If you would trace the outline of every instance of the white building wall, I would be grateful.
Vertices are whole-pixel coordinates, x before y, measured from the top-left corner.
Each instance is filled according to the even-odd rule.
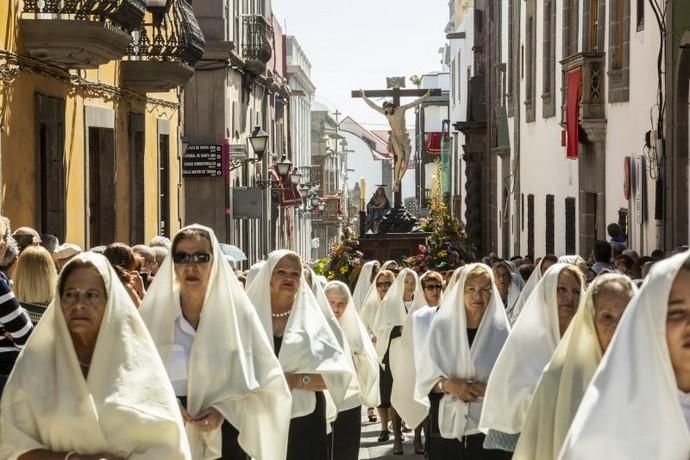
[[[629,203],[624,196],[624,157],[629,156],[635,157],[639,166],[640,157],[644,155],[645,132],[656,129],[657,112],[656,101],[657,82],[656,65],[659,46],[659,32],[650,5],[645,1],[645,26],[643,31],[638,32],[635,21],[636,11],[634,1],[631,6],[630,37],[630,102],[607,105],[606,214],[607,223],[618,221],[618,208],[629,208],[629,246],[642,254],[649,254],[655,249],[663,246],[656,238],[663,236],[657,230],[654,212],[655,182],[647,171],[648,196],[647,200],[648,220],[644,224],[633,202]],[[606,37],[606,50],[609,37],[607,32]]]
[[[288,36],[286,46],[289,85],[293,93],[290,97],[290,111],[291,147],[294,167],[305,167],[311,164],[311,114],[315,88],[310,79],[311,75],[311,64],[295,37]],[[293,207],[289,211],[294,213],[294,230],[290,247],[305,260],[310,260],[312,253],[311,243],[312,237],[312,229],[311,220],[306,218],[298,209]]]
[[[565,148],[561,144],[560,108],[562,104],[560,62],[563,58],[562,53],[562,33],[557,32],[555,45],[556,63],[555,93],[556,115],[547,119],[543,117],[542,91],[543,87],[543,79],[542,44],[544,40],[543,19],[543,3],[536,1],[536,61],[535,96],[534,100],[536,116],[533,122],[526,122],[526,108],[524,103],[526,94],[527,72],[520,72],[516,75],[520,80],[520,90],[521,100],[516,101],[515,107],[521,111],[520,136],[521,149],[520,156],[520,172],[521,192],[524,196],[524,229],[520,228],[521,252],[527,253],[528,243],[527,207],[528,195],[534,194],[534,226],[535,230],[534,255],[538,257],[545,255],[546,247],[545,233],[546,225],[546,195],[550,194],[554,195],[554,214],[555,254],[565,254],[565,198],[572,197],[579,201],[578,169],[576,161],[566,159]],[[520,44],[526,44],[526,8],[523,2],[521,9]],[[560,2],[556,17],[557,23],[556,30],[561,32],[563,16],[560,11]]]

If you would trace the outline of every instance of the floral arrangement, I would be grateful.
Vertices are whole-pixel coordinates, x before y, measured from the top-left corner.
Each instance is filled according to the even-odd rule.
[[[354,232],[349,227],[344,229],[342,241],[336,243],[331,246],[328,257],[318,260],[313,267],[314,271],[319,275],[324,276],[330,281],[336,280],[345,283],[353,290],[355,285],[363,264],[363,254],[359,250],[359,242],[354,236]]]
[[[432,183],[431,196],[431,203],[429,217],[421,222],[421,230],[430,233],[425,245],[419,245],[417,255],[407,258],[405,264],[420,273],[430,270],[444,271],[454,269],[468,262],[475,260],[476,256],[476,250],[474,246],[469,240],[462,223],[456,218],[451,216],[443,197],[441,179],[437,179]],[[436,178],[441,178],[441,166],[439,161],[436,161]]]

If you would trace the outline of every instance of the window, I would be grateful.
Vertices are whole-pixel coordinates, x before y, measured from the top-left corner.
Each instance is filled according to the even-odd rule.
[[[527,5],[526,36],[526,60],[525,64],[526,68],[526,92],[525,96],[526,116],[526,122],[533,122],[535,119],[535,100],[536,70],[536,40],[535,19],[536,15],[535,8],[535,0],[530,0]]]
[[[143,114],[135,113],[130,113],[129,118],[129,185],[130,195],[129,199],[130,233],[130,241],[135,242],[142,242],[145,238],[145,217],[144,213],[145,207],[145,118]]]
[[[556,12],[553,0],[544,0],[543,8],[543,63],[542,80],[543,118],[549,118],[555,116],[556,110],[554,93],[556,73],[555,45],[556,41]]]
[[[546,254],[555,254],[555,248],[555,202],[554,195],[546,195],[546,207],[545,220],[546,224],[545,233],[545,250]]]
[[[64,140],[65,134],[65,104],[64,99],[54,98],[36,94],[36,122],[37,136],[36,151],[37,183],[38,189],[36,206],[38,226],[44,232],[56,235],[60,241],[64,241],[66,221],[65,212],[66,203],[65,192]]]
[[[170,218],[170,172],[169,163],[170,159],[169,154],[169,134],[159,134],[159,173],[158,177],[159,181],[158,185],[159,201],[159,235],[171,237]]]
[[[95,246],[109,244],[116,240],[115,235],[116,221],[115,194],[115,174],[116,168],[115,135],[114,129],[88,126],[88,160],[89,182],[88,194],[89,208],[89,246]]]
[[[637,6],[637,16],[636,20],[637,26],[637,31],[643,31],[645,23],[645,0],[636,0]]]
[[[614,0],[611,13],[612,17],[611,32],[611,41],[610,46],[612,58],[611,67],[614,70],[619,70],[623,68],[624,53],[623,46],[625,38],[624,21],[625,23],[625,11],[624,0]]]
[[[508,0],[508,59],[507,66],[508,64],[507,87],[507,97],[508,115],[512,116],[514,113],[513,88],[516,63],[514,57],[514,22],[513,18],[514,10],[514,2],[517,0]]]
[[[565,242],[566,254],[576,254],[576,199],[572,197],[565,198]]]
[[[579,9],[578,0],[563,0],[563,58],[568,57],[578,52],[578,30],[579,22],[578,13]]]
[[[459,51],[457,57],[457,61],[456,59],[457,65],[456,76],[457,80],[456,85],[456,89],[457,103],[461,103],[462,99],[462,58],[462,51]]]
[[[529,193],[528,198],[528,208],[527,212],[528,230],[528,243],[527,254],[534,258],[535,231],[534,212],[534,195]]]
[[[598,30],[599,26],[599,0],[589,0],[590,4],[589,15],[590,13],[589,30],[589,51],[595,51],[599,50]]]
[[[608,52],[609,58],[609,86],[608,99],[610,103],[621,102],[627,102],[629,99],[629,90],[630,34],[630,0],[612,0],[610,9],[609,24],[609,48]]]
[[[451,62],[451,84],[453,89],[452,94],[452,103],[454,106],[457,102],[457,80],[459,79],[456,70],[456,61],[454,58]]]

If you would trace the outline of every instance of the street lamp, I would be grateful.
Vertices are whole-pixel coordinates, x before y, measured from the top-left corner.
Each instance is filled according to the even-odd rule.
[[[255,153],[259,161],[261,161],[265,153],[267,145],[268,135],[260,126],[256,126],[252,132],[249,138],[250,142]]]
[[[275,164],[277,172],[281,179],[285,179],[288,175],[292,166],[292,162],[283,155],[283,159]]]
[[[311,199],[311,204],[312,208],[317,207],[320,205],[321,201],[318,195],[313,195]]]
[[[297,167],[294,167],[291,174],[291,183],[295,185],[299,185],[302,177],[302,174]]]
[[[324,211],[326,207],[326,203],[323,201],[321,201],[318,205],[318,207],[319,211],[323,212]]]

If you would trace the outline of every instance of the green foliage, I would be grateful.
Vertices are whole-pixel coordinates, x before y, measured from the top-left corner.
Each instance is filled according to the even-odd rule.
[[[437,178],[442,178],[440,161],[436,161],[436,172],[431,191],[431,202],[429,218],[420,225],[422,230],[430,233],[426,245],[419,245],[419,253],[415,256],[406,259],[405,263],[421,273],[428,270],[437,270],[442,271],[454,269],[466,262],[474,261],[476,257],[476,250],[474,246],[469,240],[464,230],[463,224],[456,218],[451,216],[443,197],[443,182]]]
[[[409,78],[410,82],[418,88],[420,88],[422,83],[422,80],[420,76],[415,74],[416,75],[413,75]]]
[[[363,255],[359,250],[359,241],[356,239],[351,231],[346,231],[341,242],[337,242],[330,248],[328,257],[321,259],[314,264],[313,268],[316,274],[326,277],[330,281],[336,280],[345,283],[352,289],[354,289],[363,261]]]

